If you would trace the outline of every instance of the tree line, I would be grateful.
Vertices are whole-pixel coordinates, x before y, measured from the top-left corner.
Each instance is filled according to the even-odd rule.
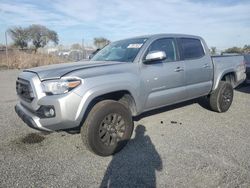
[[[22,49],[27,48],[30,42],[33,44],[35,51],[36,52],[38,48],[40,48],[46,46],[50,41],[57,45],[59,41],[58,36],[58,35],[55,31],[51,30],[46,27],[41,25],[36,25],[34,24],[28,27],[15,27],[8,29],[8,31],[7,32],[12,39],[14,43],[14,46],[19,47]]]
[[[245,45],[241,48],[242,47],[232,47],[225,50],[225,53],[238,53],[239,54],[250,53],[250,45]]]
[[[96,37],[98,38],[94,38],[93,41],[94,46],[98,49],[101,49],[102,48],[111,42],[111,41],[103,37]],[[71,45],[71,49],[80,50],[82,50],[82,46],[78,43],[75,43]]]
[[[226,49],[221,52],[222,54],[225,53],[233,53],[242,54],[246,54],[250,53],[250,45],[245,45],[242,47],[231,47]],[[215,47],[211,47],[210,51],[212,55],[216,55],[217,53],[217,48]]]
[[[35,51],[36,52],[38,48],[42,48],[46,46],[49,42],[53,42],[56,46],[59,42],[58,33],[42,25],[38,25],[34,24],[33,25],[26,27],[22,27],[18,26],[8,29],[7,32],[13,41],[15,46],[21,49],[25,49],[29,47],[30,44],[32,44]],[[98,49],[102,48],[111,42],[107,39],[103,37],[96,37],[98,38],[94,38],[94,44]],[[73,44],[72,46],[77,49],[81,49],[81,45],[77,44]]]

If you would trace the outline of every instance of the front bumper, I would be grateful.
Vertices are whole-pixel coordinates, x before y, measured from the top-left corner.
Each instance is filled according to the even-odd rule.
[[[17,114],[23,121],[25,123],[31,128],[39,130],[47,131],[51,131],[50,130],[43,127],[39,122],[38,118],[33,116],[28,110],[26,110],[20,103],[15,106],[15,111]]]
[[[15,110],[19,117],[30,127],[38,130],[47,131],[53,131],[73,128],[79,126],[81,121],[80,117],[76,115],[79,109],[79,105],[82,99],[81,97],[76,94],[72,92],[68,93],[63,96],[45,96],[42,98],[38,100],[38,105],[41,106],[46,106],[50,105],[54,107],[55,113],[55,117],[51,117],[47,118],[45,117],[41,117],[38,112],[38,110],[35,110],[27,107],[21,102],[20,102],[15,106]]]
[[[33,99],[29,101],[24,100],[22,96],[18,95],[20,100],[20,102],[15,106],[15,110],[18,115],[29,127],[40,130],[45,131],[53,131],[66,129],[70,129],[79,126],[81,122],[82,118],[81,113],[85,103],[85,98],[81,96],[73,91],[64,94],[58,95],[47,95],[43,92],[40,79],[36,74],[28,72],[22,72],[18,77],[18,79],[27,81],[30,86],[30,90],[32,90],[32,95]],[[41,107],[49,107],[49,106],[53,107],[55,115],[47,118],[42,115],[41,111]]]

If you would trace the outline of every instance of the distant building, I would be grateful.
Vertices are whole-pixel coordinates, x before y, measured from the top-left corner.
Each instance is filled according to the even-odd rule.
[[[55,47],[53,48],[48,48],[47,51],[48,54],[54,53],[53,54],[59,51],[59,49]]]

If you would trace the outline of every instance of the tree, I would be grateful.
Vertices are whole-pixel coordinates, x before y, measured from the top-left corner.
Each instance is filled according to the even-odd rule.
[[[71,45],[71,49],[78,50],[82,50],[82,46],[80,44],[76,43]]]
[[[40,25],[31,25],[28,29],[30,37],[31,40],[35,48],[35,53],[37,50],[37,49],[45,46],[51,41],[55,43],[53,44],[58,44],[59,38],[58,40],[58,36],[56,32],[52,30],[50,30],[44,26]]]
[[[216,47],[211,47],[211,53],[212,55],[216,55],[216,51],[217,51]]]
[[[29,33],[28,29],[20,27],[15,27],[10,29],[9,28],[8,33],[14,42],[14,45],[21,48],[22,49],[23,49],[28,46],[29,37]]]
[[[244,53],[250,53],[250,45],[244,45],[243,50]]]
[[[224,51],[226,53],[240,53],[238,54],[242,53],[242,49],[238,47],[231,47],[233,48],[229,48]]]
[[[102,37],[98,37],[100,38],[94,38],[94,45],[99,49],[103,48],[105,46],[111,42],[107,39]]]

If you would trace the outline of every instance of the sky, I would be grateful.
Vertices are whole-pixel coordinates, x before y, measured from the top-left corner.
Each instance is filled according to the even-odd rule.
[[[0,43],[5,43],[4,34],[7,29],[16,26],[26,27],[32,24],[41,24],[57,32],[59,36],[59,44],[68,45],[75,43],[81,43],[83,38],[86,44],[91,44],[94,37],[105,37],[112,41],[137,36],[148,34],[165,33],[178,33],[198,35],[203,37],[207,42],[209,47],[215,46],[219,49],[223,49],[234,46],[241,47],[246,44],[250,44],[250,0],[87,0],[12,0],[0,0]]]

